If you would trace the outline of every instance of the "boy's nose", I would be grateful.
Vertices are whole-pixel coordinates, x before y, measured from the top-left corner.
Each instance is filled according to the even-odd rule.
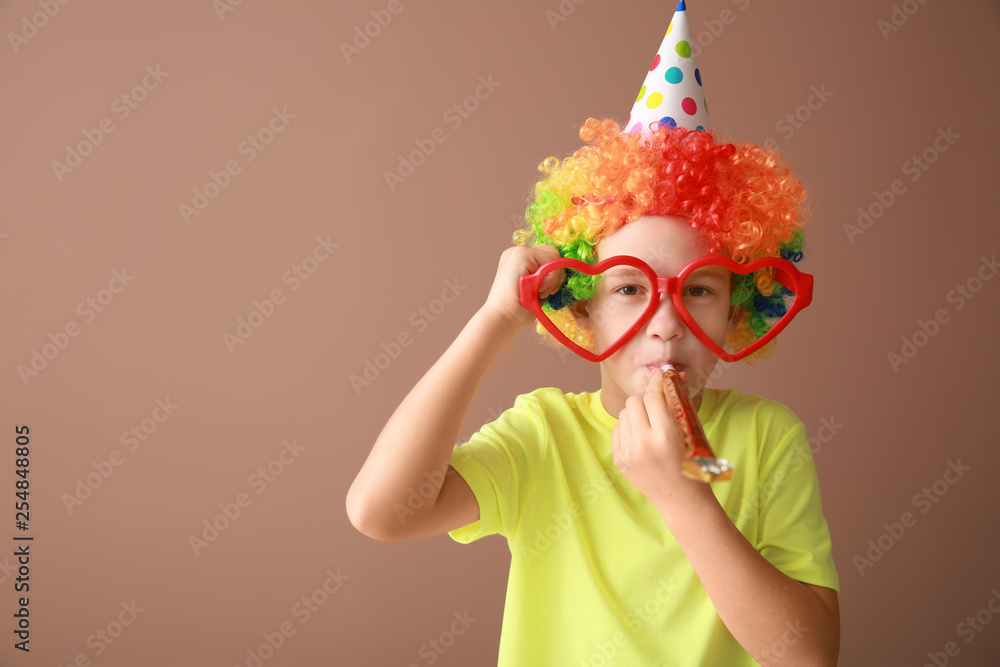
[[[665,340],[682,336],[685,330],[685,325],[668,294],[661,294],[660,302],[647,324],[646,329],[649,334]]]

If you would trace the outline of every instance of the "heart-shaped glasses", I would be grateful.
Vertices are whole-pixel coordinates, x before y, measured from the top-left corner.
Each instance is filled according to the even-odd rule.
[[[812,302],[813,276],[799,271],[790,261],[776,257],[768,257],[741,264],[722,256],[711,255],[698,258],[690,263],[675,277],[660,277],[646,263],[636,257],[622,255],[611,257],[593,265],[574,259],[562,258],[544,264],[535,273],[520,278],[519,295],[521,304],[530,310],[547,330],[568,348],[587,360],[599,362],[616,352],[642,328],[655,312],[663,294],[669,294],[675,309],[689,330],[720,359],[729,362],[741,359],[760,349],[784,329],[797,313]],[[752,320],[752,325],[759,336],[755,341],[732,353],[726,352],[704,330],[725,330],[730,313],[730,291],[752,288],[753,273],[764,268],[772,280],[771,298],[755,301],[757,313]],[[613,341],[599,353],[586,349],[568,337],[581,317],[601,326],[604,338]],[[594,292],[586,308],[581,309],[578,302],[567,303],[566,271],[594,276]],[[539,297],[539,288],[555,273],[555,284],[563,286],[557,294]]]

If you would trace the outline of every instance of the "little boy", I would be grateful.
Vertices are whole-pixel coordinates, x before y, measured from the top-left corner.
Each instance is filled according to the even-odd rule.
[[[391,416],[348,493],[347,510],[354,527],[377,540],[410,540],[446,532],[463,544],[497,532],[507,537],[512,555],[499,656],[501,666],[700,665],[836,665],[839,648],[838,580],[804,426],[787,407],[764,398],[704,387],[723,347],[759,358],[770,346],[754,347],[784,315],[789,290],[775,284],[775,270],[764,267],[744,274],[726,269],[768,257],[786,264],[801,257],[802,188],[774,153],[750,144],[722,144],[712,133],[657,123],[641,137],[623,132],[616,122],[590,120],[580,130],[586,145],[562,163],[550,157],[526,217],[529,226],[501,256],[494,283],[484,304]],[[546,387],[518,397],[514,406],[459,447],[453,446],[478,385],[504,349],[535,317],[527,307],[535,299],[536,313],[578,353],[600,357],[601,390],[577,395]],[[680,373],[714,453],[734,465],[732,479],[709,484],[682,476],[683,441],[664,394],[662,365],[670,363]],[[579,270],[549,271],[531,296],[519,291],[521,279],[562,256],[604,266],[610,258],[630,258],[592,278]],[[407,493],[430,480],[441,486],[433,499],[414,511],[406,506]]]

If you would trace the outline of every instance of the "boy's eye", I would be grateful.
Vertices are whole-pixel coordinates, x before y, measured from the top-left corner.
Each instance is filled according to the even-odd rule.
[[[621,294],[625,296],[638,296],[641,292],[641,288],[636,285],[624,285],[614,290],[615,293]]]
[[[684,293],[685,297],[704,297],[711,296],[712,292],[709,288],[695,285],[696,286],[685,286]]]

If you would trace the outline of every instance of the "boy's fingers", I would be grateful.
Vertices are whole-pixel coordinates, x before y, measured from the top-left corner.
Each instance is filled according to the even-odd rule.
[[[619,430],[619,438],[626,437],[630,434],[629,421],[629,414],[627,408],[622,410],[619,416],[619,422],[617,426]]]
[[[622,428],[621,437],[622,446],[627,450],[631,443],[641,437],[644,429],[649,427],[645,420],[644,412],[641,408],[641,402],[637,402],[631,407],[627,407],[622,413],[619,423]]]
[[[548,262],[559,258],[560,254],[558,248],[554,246],[545,244],[535,246],[531,246],[532,258],[536,263],[535,269]]]
[[[670,412],[663,386],[663,371],[656,368],[651,375],[646,390],[643,395],[643,402],[651,428],[657,432],[662,432],[670,426]]]
[[[540,287],[539,295],[542,297],[547,297],[559,291],[565,280],[565,270],[560,269],[547,275]]]
[[[549,255],[554,259],[559,257],[559,250],[556,246],[549,244],[540,244],[533,247],[538,249],[543,252]]]
[[[629,411],[630,419],[631,434],[636,435],[640,435],[651,427],[645,400],[645,394],[629,397],[626,401],[626,407]]]

